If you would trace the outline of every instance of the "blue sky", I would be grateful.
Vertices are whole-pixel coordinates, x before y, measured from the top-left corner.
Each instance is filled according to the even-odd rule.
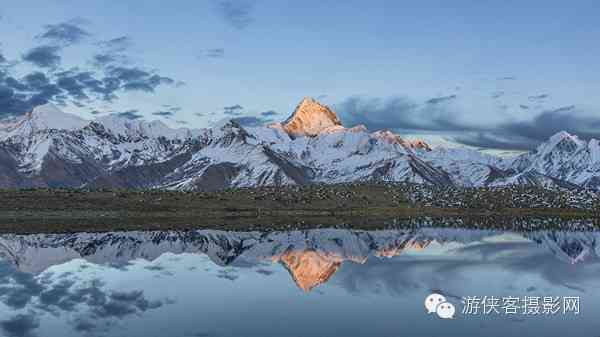
[[[243,117],[250,123],[284,119],[303,96],[312,96],[335,108],[346,124],[365,123],[370,129],[389,128],[406,135],[447,140],[477,147],[501,149],[527,149],[562,128],[586,138],[600,136],[599,62],[600,6],[594,1],[374,1],[271,1],[265,0],[207,1],[107,1],[25,0],[4,2],[0,7],[1,56],[0,115],[13,115],[45,99],[64,105],[63,109],[90,118],[99,113],[129,112],[128,117],[160,118],[172,125],[209,126],[224,118]],[[31,101],[31,96],[40,88],[30,85],[22,92],[4,82],[9,77],[23,83],[26,75],[37,72],[45,73],[48,83],[63,84]],[[81,95],[70,85],[81,72],[101,82],[108,77],[121,79],[118,84]],[[114,61],[102,65],[94,64],[95,55],[110,56]],[[76,88],[90,91],[89,81]],[[55,48],[42,54],[36,47]],[[61,60],[43,58],[55,55]]]

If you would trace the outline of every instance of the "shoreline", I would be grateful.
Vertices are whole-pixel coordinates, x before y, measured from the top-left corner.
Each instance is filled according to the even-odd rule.
[[[178,192],[151,190],[135,191],[95,191],[42,189],[36,190],[0,190],[0,233],[28,234],[39,233],[101,232],[135,230],[173,230],[218,229],[245,230],[252,229],[271,230],[345,225],[352,228],[367,229],[384,228],[397,225],[418,226],[418,222],[438,222],[443,226],[462,226],[481,229],[540,228],[558,229],[562,226],[600,229],[600,213],[590,210],[566,208],[511,208],[493,209],[422,206],[407,202],[407,198],[392,186],[378,185],[333,185],[296,188],[267,188],[230,190],[215,192]]]

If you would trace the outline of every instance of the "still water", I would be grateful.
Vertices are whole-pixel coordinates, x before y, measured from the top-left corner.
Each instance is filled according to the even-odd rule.
[[[294,337],[355,336],[600,336],[600,232],[576,232],[544,231],[527,233],[457,229],[420,228],[371,231],[336,229],[261,232],[193,231],[11,235],[0,235],[0,336],[177,336]],[[428,314],[423,302],[430,293],[442,294],[456,309],[454,319],[442,319],[435,313]],[[478,300],[484,298],[498,298],[500,306],[486,314],[462,302],[466,296]],[[559,302],[556,313],[544,313],[543,300],[548,299],[577,299],[577,314],[572,306],[568,311]],[[516,313],[507,313],[510,298],[518,298]],[[539,301],[538,312],[530,311],[536,297]]]

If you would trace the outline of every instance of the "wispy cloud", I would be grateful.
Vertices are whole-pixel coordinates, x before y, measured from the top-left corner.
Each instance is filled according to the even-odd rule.
[[[24,54],[22,58],[25,61],[42,68],[57,68],[61,61],[61,56],[59,55],[60,47],[56,46],[44,45],[42,46],[38,46],[31,49]]]
[[[132,120],[143,118],[143,115],[139,114],[139,110],[135,109],[130,109],[132,110],[129,110],[117,113],[117,116],[125,118]]]
[[[261,116],[266,117],[271,117],[279,114],[279,113],[273,110],[267,110],[269,111],[264,111],[260,113]]]
[[[533,95],[528,97],[529,100],[532,101],[539,101],[547,99],[550,96],[547,94],[540,94],[538,95]]]
[[[453,99],[436,100],[434,104],[428,103],[420,104],[415,101],[405,97],[393,97],[385,99],[375,98],[352,97],[335,105],[335,109],[339,112],[342,119],[348,125],[365,124],[370,130],[393,129],[400,132],[421,133],[432,133],[439,134],[462,144],[483,148],[515,150],[530,150],[556,133],[564,130],[578,135],[584,138],[600,138],[600,117],[587,113],[573,105],[546,110],[533,115],[528,119],[513,120],[508,119],[485,123],[475,123],[468,113],[451,104]],[[521,104],[520,109],[528,110],[529,106]]]
[[[254,3],[250,1],[240,0],[236,0],[234,1],[219,1],[217,5],[219,15],[230,25],[235,28],[240,30],[246,28],[249,24],[253,22],[253,18],[251,17],[251,13],[254,7]]]
[[[137,92],[154,93],[160,85],[182,85],[182,82],[161,74],[155,69],[142,66],[125,65],[125,54],[132,42],[128,36],[122,36],[95,44],[101,48],[101,52],[93,54],[86,65],[63,65],[61,53],[65,46],[80,42],[91,34],[81,28],[82,20],[72,20],[68,22],[44,26],[44,31],[36,37],[36,40],[44,40],[44,44],[32,48],[21,54],[21,60],[39,68],[21,77],[15,75],[15,67],[5,66],[4,62],[11,64],[1,55],[0,60],[0,118],[22,114],[30,111],[36,106],[50,102],[62,106],[73,105],[79,107],[83,107],[97,101],[113,104],[123,93],[137,91]],[[88,68],[91,63],[96,68]]]
[[[223,111],[224,109],[223,113],[227,115],[231,115],[235,116],[240,115],[243,108],[241,105],[237,104],[230,106],[223,107]]]
[[[435,97],[427,100],[426,103],[429,104],[435,104],[444,103],[453,100],[457,98],[457,95],[451,95],[447,96]]]
[[[25,314],[18,314],[11,318],[4,320],[0,322],[0,326],[5,333],[10,337],[29,337],[36,336],[32,332],[40,326],[39,320],[35,315],[31,313]]]
[[[207,49],[204,53],[205,56],[211,58],[221,58],[225,56],[225,50],[222,48],[215,48],[213,49]]]
[[[85,30],[79,25],[77,20],[71,20],[73,21],[54,24],[44,25],[45,31],[36,37],[40,39],[45,39],[51,41],[60,45],[69,45],[76,44],[82,42],[85,38],[90,36],[91,34]]]

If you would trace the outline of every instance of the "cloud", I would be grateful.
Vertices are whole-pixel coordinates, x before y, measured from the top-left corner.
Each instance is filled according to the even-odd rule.
[[[118,52],[122,52],[130,48],[133,44],[133,40],[128,36],[122,36],[108,40],[101,41],[97,43],[100,47],[108,51]]]
[[[106,54],[97,54],[93,56],[92,63],[96,66],[101,68],[106,66],[112,63],[114,63],[120,60],[118,56],[108,53],[104,53]]]
[[[141,91],[153,93],[159,85],[169,85],[174,83],[174,80],[168,77],[164,77],[154,73],[146,71],[137,67],[126,67],[121,66],[110,68],[107,72],[112,78],[121,83],[121,88],[126,91]]]
[[[40,327],[39,321],[33,314],[29,313],[30,314],[19,314],[7,320],[0,322],[0,325],[8,337],[27,337],[36,336],[32,331]]]
[[[353,126],[361,124],[372,130],[390,129],[424,131],[464,131],[473,129],[475,127],[464,122],[457,116],[458,112],[451,104],[454,98],[442,97],[431,99],[424,104],[420,104],[409,98],[398,96],[385,99],[377,98],[366,98],[358,96],[353,96],[335,105],[335,110],[339,112],[342,120]]]
[[[66,22],[57,24],[45,25],[45,32],[37,36],[37,38],[50,40],[59,44],[70,45],[79,43],[89,36],[91,35],[74,22]]]
[[[223,48],[215,48],[213,49],[208,49],[205,51],[205,55],[210,58],[220,58],[224,57],[225,52]]]
[[[551,136],[560,131],[572,132],[581,136],[589,138],[593,137],[598,138],[600,135],[600,116],[586,116],[573,105],[545,111],[537,115],[533,119],[522,122],[512,122],[501,125],[499,128],[502,132],[512,135],[520,135],[534,140],[541,141],[547,140]]]
[[[266,276],[269,276],[275,273],[274,271],[263,269],[259,269],[255,271],[258,273]]]
[[[516,77],[512,76],[508,76],[504,77],[500,77],[496,80],[503,81],[512,81],[517,79]]]
[[[566,131],[577,135],[583,138],[600,138],[600,116],[587,115],[577,109],[575,105],[571,105],[550,110],[544,111],[536,115],[531,119],[523,121],[511,121],[503,123],[488,130],[474,133],[469,133],[455,137],[455,140],[461,143],[478,147],[504,149],[519,150],[530,150],[556,133],[562,131]]]
[[[133,44],[132,39],[128,36],[123,36],[107,40],[98,42],[97,45],[101,48],[101,52],[94,55],[92,59],[92,64],[99,68],[104,68],[110,65],[119,64],[123,64],[127,63],[128,58],[125,53]]]
[[[529,100],[532,101],[539,101],[544,100],[550,96],[547,94],[540,94],[538,95],[533,95],[528,97]]]
[[[0,65],[0,118],[19,115],[29,112],[36,106],[50,102],[60,106],[73,105],[79,107],[87,106],[99,100],[109,104],[120,98],[118,94],[135,91],[154,93],[161,85],[173,85],[180,86],[184,83],[162,75],[156,70],[147,70],[140,66],[129,66],[125,65],[126,55],[122,54],[133,43],[127,35],[96,43],[103,51],[91,56],[86,65],[95,65],[94,70],[84,67],[61,67],[62,59],[60,52],[65,45],[77,43],[90,34],[81,28],[82,20],[74,20],[64,23],[45,26],[45,31],[37,38],[59,43],[36,46],[22,54],[22,60],[41,68],[20,78],[14,75],[15,67]]]
[[[89,320],[83,318],[79,318],[75,320],[74,329],[79,332],[82,332],[89,333],[93,331],[97,328],[97,326]]]
[[[26,75],[23,79],[27,87],[33,89],[39,89],[49,85],[50,81],[49,80],[44,73],[37,71],[34,72]]]
[[[347,99],[335,105],[335,110],[339,112],[341,119],[349,126],[363,124],[370,130],[392,129],[399,132],[422,133],[436,133],[457,142],[474,147],[511,150],[531,150],[554,134],[563,130],[580,136],[584,138],[600,138],[600,116],[587,114],[573,105],[543,111],[533,115],[528,119],[498,121],[494,123],[478,124],[471,119],[467,114],[452,103],[455,98],[438,100],[434,104],[428,103],[420,104],[413,100],[405,97],[393,97],[385,99],[377,98],[367,98],[356,96]],[[520,110],[529,110],[529,105],[520,105]]]
[[[225,269],[223,270],[219,270],[217,276],[217,277],[222,279],[226,279],[230,281],[234,281],[239,278],[239,274],[238,276],[236,270],[230,269]]]
[[[539,142],[522,136],[505,134],[492,131],[481,131],[477,132],[469,132],[451,137],[454,141],[462,144],[480,148],[496,149],[503,150],[529,150],[535,147]]]
[[[246,28],[249,24],[253,22],[253,18],[251,16],[251,12],[254,6],[253,2],[246,1],[242,0],[238,0],[234,1],[220,1],[218,4],[218,12],[220,16],[224,19],[226,23],[239,30]]]
[[[140,312],[144,312],[148,310],[159,308],[164,304],[160,301],[149,301],[144,296],[143,291],[139,290],[127,292],[112,292],[109,297],[107,302],[93,309],[93,313],[97,316],[102,318],[113,317],[120,318]]]
[[[267,119],[265,119],[253,116],[245,116],[241,117],[231,118],[230,120],[237,122],[239,125],[252,127],[261,126],[272,121],[273,120]]]
[[[27,62],[31,63],[39,67],[44,68],[55,68],[61,63],[61,58],[58,54],[60,48],[56,46],[45,45],[41,46],[35,47],[23,55],[22,59]]]
[[[0,301],[11,309],[16,310],[26,309],[27,314],[20,314],[6,320],[0,321],[0,333],[9,336],[34,336],[33,331],[40,326],[37,317],[49,313],[57,317],[64,313],[77,314],[74,320],[70,322],[76,331],[88,331],[96,330],[96,326],[105,326],[110,325],[112,319],[121,319],[129,315],[137,315],[173,302],[166,300],[150,300],[145,297],[142,290],[120,291],[109,291],[104,288],[105,284],[98,279],[83,281],[74,273],[62,273],[58,275],[51,273],[46,273],[42,276],[37,276],[17,270],[7,262],[0,261],[0,292]]]
[[[128,118],[126,119],[134,120],[139,119],[143,117],[142,115],[138,113],[140,111],[136,109],[131,109],[133,110],[129,110],[122,112],[117,113],[116,115],[119,117]]]
[[[157,112],[153,112],[152,115],[164,117],[170,117],[174,115],[175,114],[171,111],[155,111]]]
[[[7,60],[6,59],[0,51],[0,63],[5,63]]]
[[[273,110],[270,110],[262,112],[259,114],[264,117],[271,117],[279,114],[277,113],[279,112],[277,112]]]
[[[223,113],[227,115],[240,115],[242,110],[244,109],[241,105],[237,104],[236,105],[228,106],[227,106],[223,108],[224,112]]]
[[[492,93],[491,97],[494,99],[500,98],[501,97],[505,95],[505,92],[503,91],[500,91]]]
[[[444,103],[453,100],[457,98],[457,95],[451,95],[447,96],[444,96],[432,98],[426,101],[427,104],[435,104]]]

